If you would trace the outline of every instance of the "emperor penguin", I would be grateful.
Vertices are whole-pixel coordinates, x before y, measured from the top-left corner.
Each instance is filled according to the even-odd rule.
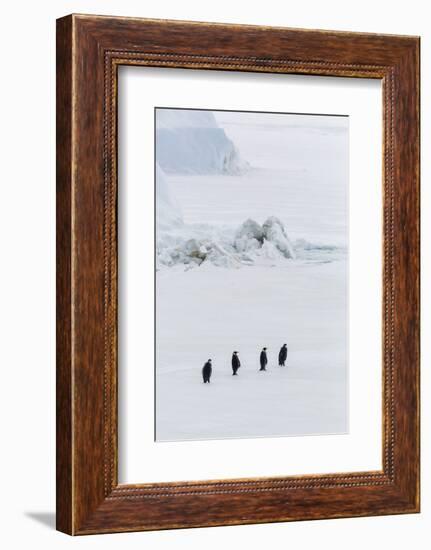
[[[279,362],[279,366],[285,366],[285,364],[287,357],[288,350],[287,348],[287,344],[283,344],[279,352],[278,360]]]
[[[208,359],[208,360],[205,364],[202,369],[203,382],[206,383],[210,383],[210,379],[212,374],[212,364],[211,359]]]
[[[232,366],[233,375],[237,375],[237,372],[241,365],[240,360],[238,356],[238,351],[234,351],[233,353],[231,362]]]
[[[266,366],[268,362],[266,350],[268,349],[265,347],[264,346],[260,354],[260,371],[266,371]]]

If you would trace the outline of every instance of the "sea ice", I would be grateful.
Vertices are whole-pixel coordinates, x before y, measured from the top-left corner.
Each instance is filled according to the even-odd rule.
[[[265,124],[257,123],[263,115],[236,115],[220,112],[169,110],[157,110],[158,135],[157,156],[166,147],[162,174],[169,182],[162,200],[171,205],[167,220],[157,224],[156,331],[156,441],[164,441],[348,433],[348,311],[346,301],[348,290],[348,197],[348,136],[346,123],[338,117],[331,125],[321,117],[296,118],[265,115]],[[203,385],[201,371],[203,364],[210,356],[214,362],[211,384]],[[288,342],[289,352],[286,368],[279,368],[277,359],[280,346]],[[263,346],[268,347],[268,372],[259,372],[259,353]],[[237,176],[238,150],[254,166]],[[233,349],[239,351],[241,366],[238,376],[232,377],[231,358]],[[173,190],[181,206],[181,214],[175,206]],[[157,202],[161,194],[157,179]]]

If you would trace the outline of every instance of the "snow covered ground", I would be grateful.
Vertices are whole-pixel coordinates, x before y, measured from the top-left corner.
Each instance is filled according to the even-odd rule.
[[[348,140],[347,119],[217,112],[213,115],[248,166],[243,172],[202,174],[202,165],[193,173],[157,173],[157,199],[168,213],[158,215],[160,222],[173,219],[175,223],[158,223],[157,238],[159,259],[156,283],[156,435],[157,441],[341,433],[348,431],[347,396],[347,296],[348,240],[347,199]],[[275,216],[279,219],[294,254],[282,253],[278,240],[280,230],[272,241],[265,239],[248,253],[252,261],[244,261],[243,241],[238,243],[239,231],[245,221],[251,219],[260,227]],[[214,362],[211,384],[202,384],[201,369],[208,357]],[[277,359],[279,348],[286,341],[289,351],[286,368],[278,368]],[[233,377],[230,363],[233,350],[238,350],[242,365],[238,377]],[[259,352],[264,345],[268,348],[268,372],[259,372]]]
[[[346,401],[346,361],[347,357],[345,296],[346,288],[346,261],[337,263],[298,265],[277,269],[257,267],[232,270],[213,268],[205,272],[200,269],[163,271],[158,274],[157,331],[157,396],[156,400],[157,440],[164,440],[336,433],[347,432]],[[213,363],[213,376],[210,384],[202,384],[201,367],[210,356]],[[242,365],[237,376],[233,378],[230,363],[232,350],[238,350]],[[277,367],[278,350],[284,342],[288,343],[289,351],[286,367]],[[263,346],[268,347],[268,372],[259,372],[259,353]]]

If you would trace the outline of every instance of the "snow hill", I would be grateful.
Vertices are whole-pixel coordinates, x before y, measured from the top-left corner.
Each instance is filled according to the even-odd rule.
[[[247,163],[242,160],[234,144],[227,136],[224,130],[218,126],[214,114],[210,111],[171,109],[156,109],[156,142],[157,160],[161,167],[166,173],[187,174],[227,174],[234,175],[243,173],[247,168]]]

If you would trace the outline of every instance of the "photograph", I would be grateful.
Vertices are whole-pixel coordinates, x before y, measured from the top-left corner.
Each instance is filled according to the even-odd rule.
[[[155,442],[173,441],[342,434],[349,432],[348,379],[349,156],[349,116],[324,113],[261,112],[189,108],[154,108],[155,148]]]

